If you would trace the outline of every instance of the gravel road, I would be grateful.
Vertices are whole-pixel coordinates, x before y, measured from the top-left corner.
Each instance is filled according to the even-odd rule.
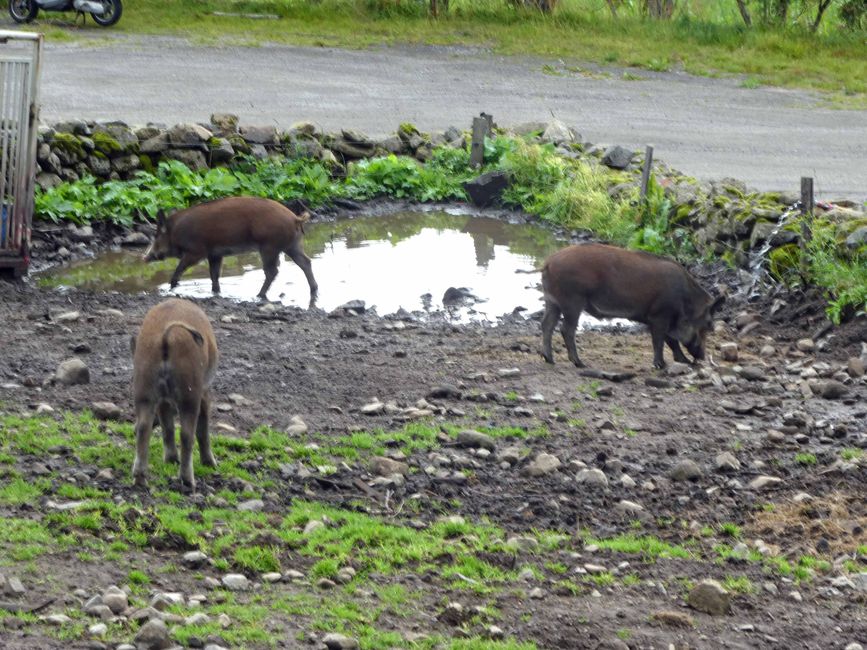
[[[577,128],[587,141],[637,147],[654,143],[657,157],[699,178],[737,177],[762,190],[797,189],[800,175],[814,176],[820,197],[867,198],[867,111],[832,110],[822,107],[815,96],[807,92],[770,88],[739,88],[739,80],[702,78],[684,74],[632,71],[644,80],[624,80],[620,69],[591,74],[570,71],[558,60],[497,56],[481,49],[446,47],[396,47],[359,51],[324,48],[268,47],[203,47],[168,38],[130,40],[124,37],[87,44],[47,44],[42,87],[43,121],[65,118],[122,119],[131,123],[205,121],[214,110],[239,113],[243,123],[288,126],[299,120],[312,120],[326,129],[352,127],[378,136],[393,132],[399,123],[409,121],[426,130],[469,126],[472,116],[486,110],[502,125],[549,119],[552,114]]]

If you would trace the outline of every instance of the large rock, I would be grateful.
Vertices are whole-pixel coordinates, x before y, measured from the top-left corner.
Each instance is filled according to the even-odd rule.
[[[602,163],[607,166],[614,169],[626,169],[630,164],[633,154],[631,151],[618,145],[614,145],[605,150],[602,159]]]
[[[322,641],[328,650],[357,650],[359,647],[359,643],[356,639],[337,633],[330,633],[325,636]]]
[[[94,126],[92,137],[95,148],[110,157],[119,156],[139,152],[139,141],[135,134],[126,124],[116,122]]]
[[[268,145],[273,145],[277,144],[279,140],[277,130],[275,126],[244,126],[239,129],[241,137],[247,142],[251,144]]]
[[[608,478],[602,470],[595,468],[591,469],[581,469],[576,475],[576,482],[583,485],[607,488],[609,484]]]
[[[168,140],[171,145],[187,146],[200,145],[204,145],[212,137],[212,133],[208,130],[200,125],[192,123],[182,123],[174,126],[167,132]]]
[[[94,402],[91,406],[93,413],[98,419],[105,420],[116,420],[120,418],[122,414],[122,410],[115,403],[104,401]]]
[[[729,593],[717,581],[708,579],[701,582],[692,589],[689,594],[688,601],[689,606],[699,611],[712,615],[724,615],[730,612],[731,608],[731,598]]]
[[[371,458],[370,465],[371,471],[377,475],[387,477],[396,474],[405,475],[409,472],[408,464],[399,461],[380,456]]]
[[[239,116],[229,113],[215,113],[210,116],[210,120],[215,135],[222,136],[226,136],[234,134],[238,132]]]
[[[456,441],[458,446],[472,448],[483,448],[492,451],[495,449],[495,442],[493,438],[480,432],[473,430],[464,430],[459,432]]]
[[[138,155],[132,154],[128,154],[111,159],[111,168],[115,171],[122,175],[126,175],[139,168],[141,164]]]
[[[208,169],[206,157],[202,151],[191,149],[167,149],[163,155],[167,158],[177,160],[183,163],[189,168],[194,171],[202,171]]]
[[[140,152],[144,154],[160,154],[166,151],[170,146],[168,133],[162,132],[142,142],[140,146]]]
[[[44,190],[48,190],[60,185],[64,182],[58,174],[42,172],[37,175],[35,180],[37,185]]]
[[[223,164],[231,161],[235,154],[234,149],[228,139],[220,137],[212,139],[209,143],[209,149],[211,164],[216,165]]]
[[[483,174],[472,180],[464,183],[464,188],[473,204],[479,207],[485,207],[493,205],[500,201],[504,192],[510,185],[510,178],[508,173],[500,170],[494,170]]]
[[[701,467],[694,461],[690,459],[683,459],[677,463],[670,473],[670,478],[675,481],[694,481],[700,479],[703,474]]]
[[[60,363],[56,371],[55,377],[56,381],[64,385],[86,384],[90,382],[90,374],[89,369],[85,363],[77,357],[73,357]]]
[[[846,246],[853,249],[856,249],[867,244],[867,226],[861,226],[852,232],[845,240]]]
[[[576,131],[561,121],[555,119],[546,126],[541,137],[544,142],[549,142],[555,145],[568,145],[579,141],[580,137]]]
[[[94,154],[87,157],[87,166],[94,175],[100,177],[108,177],[112,170],[112,164],[110,160],[103,155]]]

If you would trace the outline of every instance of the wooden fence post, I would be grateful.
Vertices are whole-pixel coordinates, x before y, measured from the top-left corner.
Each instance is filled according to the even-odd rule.
[[[812,237],[811,229],[814,204],[814,197],[813,178],[809,177],[801,177],[801,212],[802,216],[801,225],[800,250],[800,272],[803,279],[806,280],[808,274],[809,266],[807,255],[807,247]]]
[[[649,182],[653,159],[653,145],[646,145],[645,156],[641,179],[640,196],[642,203],[646,201]]]
[[[490,116],[486,117],[483,113],[480,117],[473,118],[471,147],[470,158],[470,167],[475,168],[479,167],[483,164],[484,156],[484,145],[485,137],[489,131],[490,122],[489,120]]]

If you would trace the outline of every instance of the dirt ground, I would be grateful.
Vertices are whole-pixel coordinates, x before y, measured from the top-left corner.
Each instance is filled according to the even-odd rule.
[[[817,296],[767,295],[752,304],[729,302],[709,345],[712,359],[701,367],[653,371],[649,335],[642,331],[579,331],[578,346],[590,368],[628,373],[620,382],[583,374],[568,363],[561,340],[555,342],[556,365],[545,364],[538,354],[539,321],[508,317],[497,327],[336,312],[331,314],[212,298],[200,303],[213,322],[221,356],[213,389],[212,427],[243,437],[263,423],[284,431],[297,415],[319,436],[338,439],[360,429],[400,430],[406,412],[365,415],[359,409],[377,398],[403,409],[425,399],[439,409],[429,421],[466,427],[546,427],[551,434],[519,441],[528,451],[510,467],[493,459],[508,444],[500,440],[491,459],[469,457],[463,478],[426,471],[410,472],[403,487],[371,487],[371,471],[361,463],[343,464],[335,475],[284,476],[266,508],[277,513],[300,497],[341,507],[361,501],[386,520],[423,525],[443,515],[490,522],[515,537],[550,530],[575,535],[583,529],[600,540],[636,530],[674,544],[693,543],[694,558],[649,560],[575,542],[541,557],[574,568],[591,562],[640,579],[627,584],[619,580],[574,594],[558,588],[553,574],[500,591],[494,598],[505,636],[546,648],[840,648],[867,639],[867,584],[854,579],[867,572],[867,458],[867,383],[853,368],[867,338],[864,318],[838,328],[827,328]],[[114,402],[131,421],[129,338],[159,296],[51,291],[1,282],[0,291],[0,412],[31,413],[47,403],[57,412],[80,411],[99,401]],[[95,593],[126,575],[109,561],[79,564],[63,553],[39,559],[40,580],[21,575],[32,583],[31,601],[53,597],[70,607],[76,587]],[[405,574],[398,579],[423,594],[416,613],[378,622],[402,633],[408,648],[413,635],[435,633],[459,639],[461,627],[429,615],[453,599],[476,605],[472,592],[456,594],[435,576]],[[774,569],[777,564],[715,554],[716,543],[736,544],[719,533],[724,522],[740,527],[742,543],[795,564],[802,555],[828,562],[803,581]],[[746,579],[751,588],[734,592],[731,614],[716,617],[686,607],[686,585],[735,575]],[[99,641],[58,640],[46,624],[17,628],[0,618],[0,646],[7,648],[107,647]],[[322,647],[321,635],[275,611],[272,623],[277,647]],[[78,355],[90,368],[90,383],[64,387],[51,380],[60,361]],[[179,554],[172,549],[143,549],[126,562],[157,566]],[[531,478],[523,470],[542,452],[558,457],[559,470]],[[4,517],[39,517],[42,504],[0,505]],[[135,499],[126,476],[98,482],[118,498]],[[195,571],[183,571],[170,577],[175,590],[201,590]],[[575,481],[584,468],[601,468],[608,480],[604,488]],[[839,400],[816,396],[833,377],[846,388]],[[227,486],[217,475],[200,480],[199,491],[206,496]],[[400,510],[409,495],[421,495],[425,507],[417,514]],[[737,342],[739,360],[723,361],[718,346]],[[405,460],[422,470],[432,462],[426,450]],[[675,470],[687,458],[699,468],[680,481]],[[30,481],[32,459],[19,455],[15,466]],[[782,480],[763,488],[749,485],[762,474]],[[815,336],[816,350],[799,351],[797,341]],[[27,572],[26,567],[3,561],[0,572]],[[304,581],[285,588],[308,593],[317,589]],[[721,468],[724,451],[736,457],[736,467]],[[445,441],[442,453],[458,453],[452,442]],[[295,557],[296,567],[305,572],[305,558]],[[80,312],[76,319],[57,318],[67,312]],[[527,596],[534,587],[542,588],[542,597]],[[71,473],[74,459],[60,461]],[[293,632],[307,631],[303,643]]]

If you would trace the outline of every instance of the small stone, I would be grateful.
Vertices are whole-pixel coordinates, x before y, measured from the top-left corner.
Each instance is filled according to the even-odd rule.
[[[587,573],[594,574],[601,574],[607,572],[607,568],[602,565],[592,564],[588,563],[583,565],[583,567]]]
[[[695,626],[694,620],[690,615],[677,611],[664,610],[651,613],[651,618],[665,625],[672,627],[690,628]]]
[[[723,588],[721,584],[714,580],[703,580],[690,591],[688,598],[688,603],[690,607],[699,611],[712,615],[723,615],[728,613],[731,608],[731,598],[729,593]]]
[[[757,366],[745,366],[738,371],[741,376],[749,381],[763,381],[767,379],[767,374],[764,368]]]
[[[186,553],[182,557],[182,562],[187,566],[191,568],[197,568],[203,565],[208,560],[208,556],[204,553],[200,551],[191,551]]]
[[[95,402],[91,404],[91,409],[96,417],[101,420],[116,420],[120,418],[122,414],[121,408],[111,402]]]
[[[56,381],[64,385],[86,384],[90,382],[90,373],[86,364],[80,358],[74,357],[64,361],[59,364],[55,376]]]
[[[325,636],[322,641],[329,650],[355,650],[359,648],[359,644],[356,639],[337,633],[330,633]]]
[[[796,347],[799,351],[804,352],[812,352],[815,348],[815,344],[813,340],[809,338],[801,338],[796,343]]]
[[[532,599],[543,599],[545,595],[544,591],[540,587],[536,587],[529,592],[528,596]]]
[[[52,406],[46,403],[39,403],[36,409],[36,414],[41,414],[52,413],[56,410]]]
[[[51,615],[43,616],[38,619],[52,625],[62,626],[72,622],[72,620],[69,616],[62,614],[55,614]]]
[[[290,421],[291,423],[286,430],[287,434],[294,436],[300,436],[305,434],[309,431],[308,425],[297,415],[292,417]]]
[[[240,591],[248,589],[250,585],[249,580],[243,574],[227,574],[222,579],[222,584],[228,589],[232,591]]]
[[[128,596],[124,591],[115,586],[110,586],[102,595],[102,604],[103,604],[110,608],[113,613],[118,614],[122,613],[128,606]]]
[[[96,637],[103,636],[107,631],[107,626],[104,622],[91,625],[88,629],[88,633],[92,636]]]
[[[361,412],[366,415],[379,415],[385,411],[385,404],[377,400],[366,404],[361,408]]]
[[[694,461],[690,459],[683,459],[670,471],[670,478],[675,481],[695,481],[699,479],[703,476],[703,472],[700,466]]]
[[[26,590],[23,584],[19,578],[15,576],[9,576],[3,590],[7,595],[18,597],[25,594]],[[2,586],[2,580],[0,580],[0,586]],[[0,578],[2,578],[1,574]]]
[[[328,590],[332,589],[336,587],[336,583],[332,580],[325,578],[321,578],[315,583],[318,588]]]
[[[753,490],[760,490],[770,486],[774,486],[783,483],[781,478],[762,475],[752,480],[748,485],[749,488]]]
[[[831,400],[838,399],[845,396],[848,392],[848,388],[840,382],[833,380],[827,380],[821,385],[820,394],[822,398]]]
[[[164,621],[154,618],[145,623],[139,630],[134,639],[135,644],[138,650],[163,650],[172,646],[167,627]]]
[[[252,499],[240,503],[236,506],[238,511],[256,512],[263,510],[265,505],[261,499]]]
[[[202,612],[197,612],[184,619],[184,625],[189,626],[201,625],[210,622],[210,617],[206,613]]]
[[[325,525],[322,521],[318,520],[310,520],[305,526],[303,532],[305,535],[309,535],[317,530],[325,527]]]
[[[520,375],[520,368],[502,368],[497,370],[497,375],[504,378],[513,377]]]
[[[531,477],[538,477],[547,475],[557,471],[561,465],[561,461],[556,456],[543,452],[536,456],[536,458],[524,468],[524,474]]]
[[[501,450],[497,455],[497,461],[503,463],[508,463],[509,465],[513,465],[519,461],[524,451],[519,447],[512,446]]]
[[[717,471],[722,473],[737,472],[740,468],[740,463],[734,455],[730,452],[722,452],[715,457],[715,467]]]
[[[628,515],[637,515],[645,510],[643,506],[637,503],[627,500],[622,500],[616,505],[616,509],[621,512]]]
[[[800,603],[803,601],[803,598],[799,591],[793,591],[789,593],[789,598],[794,601]]]
[[[604,488],[607,488],[609,484],[608,478],[602,470],[594,468],[595,469],[584,469],[579,471],[576,475],[576,482],[590,486],[596,486]]]
[[[60,323],[71,323],[79,320],[80,316],[80,311],[68,311],[60,314],[54,317],[54,321]]]
[[[261,577],[264,582],[272,583],[279,582],[283,577],[281,573],[277,572],[270,572],[262,575]]]
[[[855,378],[859,378],[865,376],[865,361],[860,358],[854,357],[848,360],[847,365],[847,371],[850,377]]]
[[[456,441],[458,446],[462,447],[477,448],[482,448],[491,451],[495,450],[495,443],[494,439],[487,435],[474,430],[465,430],[458,433]]]
[[[720,345],[720,351],[722,359],[726,361],[733,362],[738,361],[738,344],[734,342],[727,342]]]
[[[406,463],[394,460],[386,457],[377,456],[372,458],[369,465],[372,472],[379,476],[388,477],[397,474],[404,476],[408,474],[409,468]]]

